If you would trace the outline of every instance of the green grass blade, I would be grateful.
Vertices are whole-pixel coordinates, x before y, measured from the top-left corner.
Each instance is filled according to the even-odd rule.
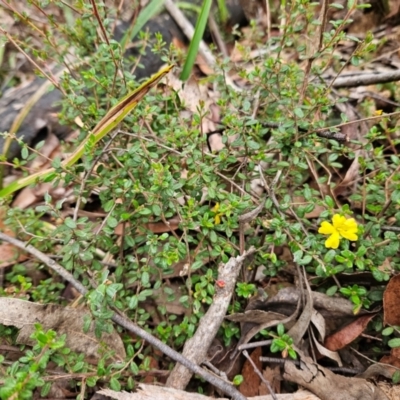
[[[128,29],[124,35],[120,43],[123,50],[126,48],[126,44],[132,41],[140,31],[146,23],[160,11],[164,3],[164,0],[151,0],[145,8],[140,12],[136,21],[132,29]]]
[[[189,77],[195,61],[198,52],[199,46],[203,36],[206,26],[209,14],[211,8],[212,0],[204,0],[200,15],[197,21],[193,37],[190,44],[186,60],[180,78],[183,81],[187,80]]]
[[[229,16],[229,12],[225,0],[217,0],[218,8],[219,12],[220,20],[222,24],[226,24],[228,20]]]

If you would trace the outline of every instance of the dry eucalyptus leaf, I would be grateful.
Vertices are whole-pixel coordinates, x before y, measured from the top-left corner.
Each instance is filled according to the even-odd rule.
[[[386,287],[383,298],[384,324],[395,325],[400,325],[400,308],[398,304],[400,296],[400,275],[395,275],[397,276],[392,277]]]
[[[253,366],[247,358],[243,366],[241,375],[243,376],[243,381],[238,388],[241,393],[246,397],[255,396],[259,394],[259,387],[261,383],[261,379],[255,372]],[[262,351],[261,347],[257,347],[250,355],[250,357],[255,365],[260,371],[262,368],[260,358],[262,355]]]
[[[320,335],[320,339],[323,341],[325,340],[326,328],[325,320],[323,316],[318,312],[315,310],[314,309],[311,317],[311,321],[313,324],[317,329]]]
[[[343,366],[340,356],[337,352],[334,352],[326,348],[318,342],[318,341],[315,337],[314,333],[311,329],[311,336],[314,344],[318,351],[321,356],[330,358],[331,359],[337,362],[338,366],[341,367]]]
[[[302,339],[310,324],[314,309],[313,306],[313,302],[312,293],[309,287],[305,290],[306,294],[306,303],[300,315],[296,321],[293,327],[289,329],[288,334],[293,340],[294,345],[300,345]]]
[[[277,365],[273,367],[272,366],[268,366],[263,372],[263,377],[269,382],[274,393],[280,393],[281,391],[281,386],[282,384],[280,367]],[[259,395],[264,395],[271,394],[269,390],[266,386],[264,382],[261,382],[260,386],[259,387]]]
[[[66,334],[66,346],[75,352],[82,353],[91,358],[100,358],[100,351],[104,345],[110,350],[115,351],[115,360],[123,360],[126,354],[123,343],[116,331],[110,334],[104,333],[99,340],[94,333],[94,324],[93,322],[88,332],[83,332],[84,320],[85,316],[90,317],[90,313],[86,310],[84,310],[50,304],[45,305],[14,298],[0,298],[0,323],[7,326],[14,326],[20,329],[17,342],[21,344],[34,345],[35,341],[30,337],[34,330],[34,324],[38,323],[42,325],[44,330],[52,329],[59,335]]]
[[[380,359],[380,363],[389,364],[397,368],[400,368],[400,348],[392,348],[390,354],[391,355],[385,355]]]
[[[0,246],[0,268],[5,268],[19,262],[21,262],[27,259],[28,257],[22,253],[21,252],[21,251],[14,246],[10,244],[6,243],[3,242]]]
[[[29,257],[23,251],[16,247],[8,243],[4,242],[0,244],[0,269],[5,268],[19,262],[25,261]],[[12,237],[15,237],[15,233],[11,229],[4,225],[4,221],[6,218],[5,209],[0,209],[0,230],[4,233]]]
[[[333,334],[328,337],[325,342],[325,346],[332,351],[336,351],[341,349],[353,341],[360,336],[367,326],[370,321],[376,314],[372,314],[368,315],[365,315],[358,318],[349,324]]]

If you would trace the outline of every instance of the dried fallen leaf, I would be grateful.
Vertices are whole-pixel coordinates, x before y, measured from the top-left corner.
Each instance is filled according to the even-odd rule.
[[[269,366],[263,371],[263,375],[265,379],[269,382],[275,394],[280,393],[281,389],[281,373],[280,368],[278,365],[274,367]],[[259,395],[263,395],[270,394],[269,390],[264,383],[261,383],[259,387]]]
[[[255,372],[253,366],[247,358],[243,366],[241,375],[243,376],[243,381],[239,387],[239,391],[245,396],[247,397],[251,396],[255,396],[259,394],[259,387],[261,380],[259,376]],[[250,355],[250,357],[258,369],[261,370],[262,368],[260,358],[261,354],[262,356],[262,351],[261,347],[257,347]]]
[[[399,300],[400,296],[400,275],[395,275],[397,276],[392,277],[386,287],[383,298],[384,324],[395,325],[400,325],[400,309],[398,305]]]
[[[97,359],[101,356],[100,352],[105,345],[111,350],[115,352],[115,360],[123,360],[126,354],[123,343],[116,331],[110,334],[104,332],[100,339],[96,338],[93,322],[87,332],[83,332],[84,321],[87,317],[91,318],[90,313],[86,310],[77,309],[68,307],[63,307],[51,304],[43,305],[19,299],[0,297],[0,323],[7,326],[14,326],[21,329],[16,342],[23,344],[34,345],[35,341],[30,337],[34,329],[34,324],[40,323],[45,330],[53,329],[59,335],[66,334],[66,347],[68,347],[73,351],[84,354],[88,357]]]
[[[325,347],[331,351],[335,351],[340,350],[360,336],[367,326],[370,321],[376,314],[371,314],[369,315],[365,315],[358,318],[354,321],[337,332],[329,336],[325,341]]]
[[[4,268],[14,264],[17,262],[21,262],[29,258],[21,250],[12,245],[4,242],[0,244],[0,268]],[[3,221],[5,217],[5,210],[0,208],[0,230],[6,234],[13,237],[15,236],[14,232],[5,226],[4,227]]]
[[[20,250],[13,246],[13,245],[6,243],[2,243],[0,246],[0,268],[5,268],[14,264],[18,262],[21,262],[29,258],[25,255],[20,253]]]

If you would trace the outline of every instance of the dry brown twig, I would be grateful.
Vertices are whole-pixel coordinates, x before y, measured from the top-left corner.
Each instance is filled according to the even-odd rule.
[[[350,76],[343,76],[336,78],[332,85],[333,88],[349,88],[363,86],[368,86],[374,84],[386,83],[400,81],[400,71],[396,70],[394,71],[378,73],[364,73],[354,74]]]

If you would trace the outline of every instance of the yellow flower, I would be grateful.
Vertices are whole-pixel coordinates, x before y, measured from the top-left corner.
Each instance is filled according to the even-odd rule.
[[[219,202],[218,204],[217,202],[214,207],[210,210],[215,213],[214,219],[215,225],[217,225],[221,223],[221,216],[223,215],[222,213],[218,213],[220,206]]]
[[[328,239],[325,242],[325,247],[335,249],[339,247],[340,239],[344,238],[353,241],[358,241],[357,230],[357,223],[354,218],[347,218],[338,214],[335,214],[332,219],[332,224],[326,221],[323,221],[318,231],[320,234],[330,235]]]

